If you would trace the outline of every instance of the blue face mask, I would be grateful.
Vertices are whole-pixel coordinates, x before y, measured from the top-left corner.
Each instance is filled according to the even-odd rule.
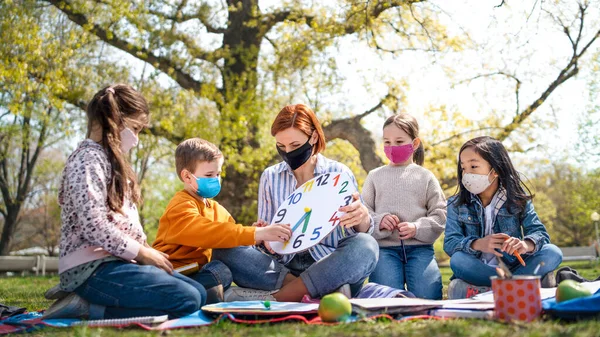
[[[198,178],[192,175],[196,180],[198,187],[196,192],[200,197],[207,198],[212,198],[216,196],[220,193],[221,187],[220,177],[204,177]]]

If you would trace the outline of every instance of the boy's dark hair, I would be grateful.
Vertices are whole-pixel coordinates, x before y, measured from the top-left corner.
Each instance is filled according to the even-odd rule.
[[[533,198],[530,190],[521,179],[519,174],[514,167],[506,149],[500,141],[488,136],[483,136],[469,140],[461,147],[458,158],[457,172],[458,182],[457,197],[456,202],[460,205],[465,204],[469,202],[471,193],[466,189],[462,183],[462,179],[463,175],[460,162],[460,154],[467,148],[471,148],[490,164],[492,169],[498,174],[499,186],[506,190],[506,205],[508,210],[513,214],[523,210],[527,202]]]
[[[384,123],[383,128],[387,127],[388,125],[393,124],[400,129],[407,133],[413,140],[419,137],[419,126],[418,122],[414,116],[407,114],[398,114],[389,117]],[[422,166],[424,162],[424,148],[422,140],[421,141],[419,147],[414,151],[413,156],[413,160],[417,165]]]
[[[121,145],[120,128],[125,121],[130,120],[136,120],[149,115],[149,109],[146,101],[142,95],[128,84],[115,84],[106,87],[97,92],[87,106],[88,127],[87,136],[88,138],[95,127],[100,127],[102,131],[102,139],[101,144],[106,151],[113,173],[107,189],[107,197],[109,208],[114,211],[120,212],[123,205],[124,196],[128,196],[132,201],[138,204],[141,202],[141,195],[136,175],[128,161],[126,155],[122,153],[120,146]]]
[[[177,175],[181,181],[181,172],[185,169],[191,172],[195,171],[198,164],[202,162],[210,162],[214,160],[222,158],[223,156],[222,152],[212,143],[200,138],[192,138],[185,140],[177,146],[175,153]]]

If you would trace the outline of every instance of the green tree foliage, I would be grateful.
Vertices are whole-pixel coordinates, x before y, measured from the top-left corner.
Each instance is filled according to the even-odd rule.
[[[534,200],[534,204],[541,219],[547,226],[553,242],[559,245],[570,246],[583,246],[590,245],[595,239],[594,225],[590,217],[591,213],[600,209],[600,171],[584,172],[572,166],[566,165],[555,165],[552,171],[540,174],[534,180],[535,191],[537,196]]]
[[[443,11],[430,2],[413,0],[373,1],[341,0],[330,2],[284,1],[267,7],[256,0],[200,1],[128,1],[42,0],[58,9],[81,28],[90,39],[97,39],[147,64],[155,75],[168,83],[168,102],[181,108],[155,115],[151,132],[175,143],[187,137],[200,136],[216,142],[225,153],[227,165],[221,201],[238,218],[246,222],[254,218],[257,180],[262,169],[277,159],[267,127],[276,112],[284,105],[304,96],[316,109],[324,123],[328,140],[345,139],[357,150],[361,165],[366,172],[383,164],[376,142],[361,120],[381,108],[389,112],[400,111],[402,85],[389,83],[390,93],[371,109],[361,113],[345,110],[343,104],[333,110],[328,104],[321,105],[324,95],[337,92],[340,79],[332,52],[344,38],[352,37],[383,54],[397,55],[407,51],[456,52],[472,47],[468,36],[447,28]],[[504,140],[527,121],[531,115],[559,86],[577,73],[580,59],[598,37],[584,29],[584,18],[590,4],[583,2],[578,8],[561,5],[540,11],[553,18],[572,43],[573,54],[546,89],[527,105],[521,108],[519,101],[522,79],[515,71],[504,69],[490,69],[489,73],[474,77],[466,82],[481,78],[503,78],[515,84],[516,112],[508,121],[505,113],[474,122],[442,107],[433,108],[427,119],[433,123],[426,145],[428,166],[441,178],[444,187],[455,185],[455,151],[465,139],[479,132],[485,132]],[[151,99],[158,104],[163,104],[164,94],[154,91],[162,99]],[[337,143],[331,147],[342,151]]]
[[[10,247],[10,242],[17,228],[23,207],[31,194],[36,165],[44,149],[71,135],[80,128],[83,117],[80,110],[64,104],[65,100],[77,102],[91,88],[87,85],[104,76],[118,79],[118,74],[127,73],[116,67],[104,67],[96,58],[97,45],[73,29],[74,25],[57,11],[34,1],[2,1],[0,5],[0,186],[1,197],[0,212],[5,219],[0,240],[0,255],[8,254]]]

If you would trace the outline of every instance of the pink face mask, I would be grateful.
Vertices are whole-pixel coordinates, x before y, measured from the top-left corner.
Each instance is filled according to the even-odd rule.
[[[397,164],[406,162],[413,155],[414,151],[412,142],[408,144],[396,146],[384,146],[384,151],[386,156],[392,163]]]
[[[121,147],[122,153],[126,153],[130,151],[133,147],[137,146],[138,142],[138,138],[131,129],[127,128],[125,128],[120,132],[121,140]]]

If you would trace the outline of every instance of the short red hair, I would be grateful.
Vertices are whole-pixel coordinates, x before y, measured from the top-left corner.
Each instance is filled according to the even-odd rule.
[[[313,154],[319,153],[325,150],[326,142],[323,130],[313,110],[303,104],[287,105],[279,112],[274,121],[271,128],[271,135],[274,136],[279,132],[288,128],[293,127],[303,132],[310,138],[315,131],[317,134],[317,141],[314,146]]]

